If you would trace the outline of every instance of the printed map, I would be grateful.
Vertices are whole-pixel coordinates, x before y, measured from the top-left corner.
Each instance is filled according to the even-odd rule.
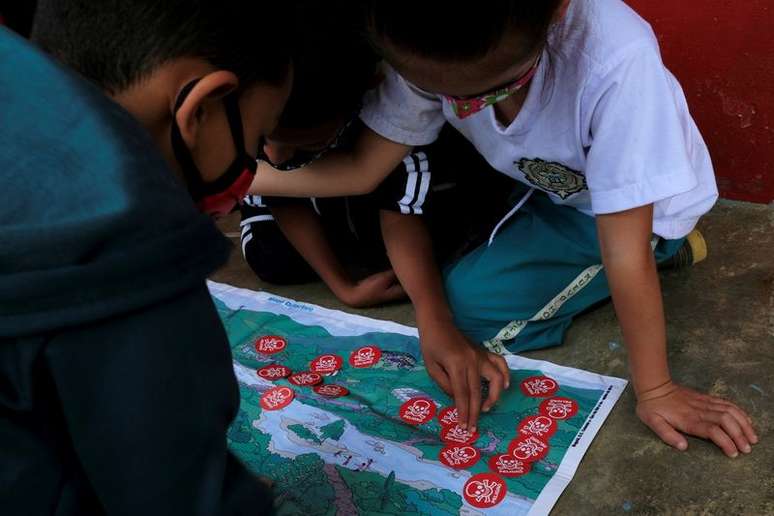
[[[442,426],[437,417],[422,425],[408,425],[399,416],[400,407],[407,400],[420,397],[432,400],[439,411],[454,404],[431,380],[423,366],[415,329],[304,304],[262,292],[253,292],[211,282],[209,287],[229,337],[241,394],[241,409],[228,434],[230,448],[252,471],[273,480],[279,514],[329,515],[458,514],[547,514],[571,479],[586,450],[625,387],[626,381],[512,355],[506,357],[512,372],[511,386],[494,409],[480,418],[478,439],[475,444],[482,458],[468,469],[453,469],[438,460],[444,445],[439,436]],[[491,472],[488,464],[491,456],[508,453],[509,443],[517,437],[517,425],[526,418],[539,415],[543,397],[527,397],[518,387],[525,378],[546,375],[559,385],[555,395],[576,401],[577,415],[557,422],[547,456],[533,463],[530,472],[515,478],[503,478],[508,490],[503,500],[490,508],[477,508],[467,502],[462,492],[472,475]],[[311,387],[298,387],[281,378],[272,382],[257,375],[256,370],[271,364],[281,364],[296,372],[309,371],[310,362],[325,353],[343,357],[343,368],[334,375],[325,377],[325,383],[346,387],[350,394],[333,399],[315,393]],[[287,385],[296,393],[293,402],[280,410],[263,410],[259,401],[268,388]],[[383,354],[374,367],[353,368],[348,361],[351,352],[365,346],[377,346]],[[256,352],[255,340],[267,335],[281,336],[288,342],[285,349],[272,355]]]

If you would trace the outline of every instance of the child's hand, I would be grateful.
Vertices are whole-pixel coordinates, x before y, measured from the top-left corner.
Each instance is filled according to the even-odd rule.
[[[363,308],[399,300],[406,297],[406,293],[398,281],[396,275],[392,270],[386,271],[374,274],[346,287],[335,293],[340,300],[349,306],[357,308]]]
[[[453,397],[458,410],[460,426],[475,431],[480,411],[487,412],[498,400],[502,390],[509,387],[510,373],[505,359],[501,356],[490,352],[470,342],[453,324],[433,325],[420,325],[422,351],[428,373],[449,396]],[[489,381],[489,394],[482,406],[481,399],[481,380],[482,376]]]
[[[729,457],[736,457],[739,452],[751,453],[751,444],[756,444],[759,440],[752,427],[752,421],[746,413],[734,404],[723,399],[701,393],[669,382],[668,384],[640,395],[636,409],[639,418],[666,443],[680,450],[687,450],[688,444],[685,434],[711,440]]]

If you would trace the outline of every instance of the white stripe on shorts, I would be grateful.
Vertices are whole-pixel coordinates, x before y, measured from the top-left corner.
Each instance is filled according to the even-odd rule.
[[[247,218],[241,221],[240,224],[241,227],[245,227],[253,223],[258,222],[264,222],[271,221],[275,220],[273,216],[269,214],[265,214],[263,215],[259,215]]]
[[[420,166],[421,179],[420,189],[416,200],[411,206],[414,214],[423,214],[422,206],[424,205],[429,188],[431,178],[431,174],[429,172],[429,163],[426,155],[424,152],[420,152],[415,155],[419,162]]]
[[[262,196],[258,195],[247,195],[243,200],[244,204],[254,207],[262,208],[266,208],[266,206],[262,200]]]
[[[246,236],[245,236],[243,232],[242,242],[241,240],[241,247],[243,256],[246,260],[246,247],[249,242],[253,239],[253,234],[249,232],[248,232]]]
[[[403,161],[405,167],[407,172],[407,177],[405,194],[399,202],[400,210],[402,214],[410,214],[411,212],[410,204],[414,197],[416,189],[416,176],[417,178],[416,166],[412,156],[408,155]]]

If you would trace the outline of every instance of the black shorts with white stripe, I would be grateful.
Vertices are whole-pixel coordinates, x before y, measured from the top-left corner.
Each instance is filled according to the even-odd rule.
[[[242,219],[240,223],[241,235],[241,250],[244,258],[256,275],[265,282],[276,284],[298,284],[313,281],[317,278],[316,274],[304,259],[288,241],[277,224],[271,211],[260,196],[247,196],[240,209]],[[304,199],[297,199],[296,202],[309,202]]]

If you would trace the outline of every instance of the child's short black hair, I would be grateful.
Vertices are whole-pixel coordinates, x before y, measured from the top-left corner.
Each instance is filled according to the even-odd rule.
[[[25,37],[29,37],[36,6],[36,0],[26,0],[19,2],[0,2],[0,25],[5,23],[7,27]]]
[[[231,71],[238,76],[241,88],[246,88],[258,82],[281,83],[287,75],[290,60],[288,47],[279,36],[279,27],[291,25],[285,15],[288,1],[273,2],[228,0],[39,0],[32,37],[43,48],[107,91],[114,93],[119,92],[145,78],[161,65],[176,58],[188,57],[204,59],[219,69]]]
[[[334,119],[339,116],[353,113],[358,109],[364,93],[373,86],[379,59],[367,39],[362,21],[362,8],[350,0],[309,0],[297,3],[295,49],[293,58],[294,64],[294,82],[291,94],[280,121],[280,127],[302,128],[313,127]]]
[[[549,28],[563,0],[479,0],[464,8],[444,0],[367,0],[367,20],[370,34],[376,45],[380,46],[385,42],[404,52],[444,62],[464,62],[479,59],[495,48],[509,32],[518,32],[525,40],[525,53],[532,51],[545,42]]]

